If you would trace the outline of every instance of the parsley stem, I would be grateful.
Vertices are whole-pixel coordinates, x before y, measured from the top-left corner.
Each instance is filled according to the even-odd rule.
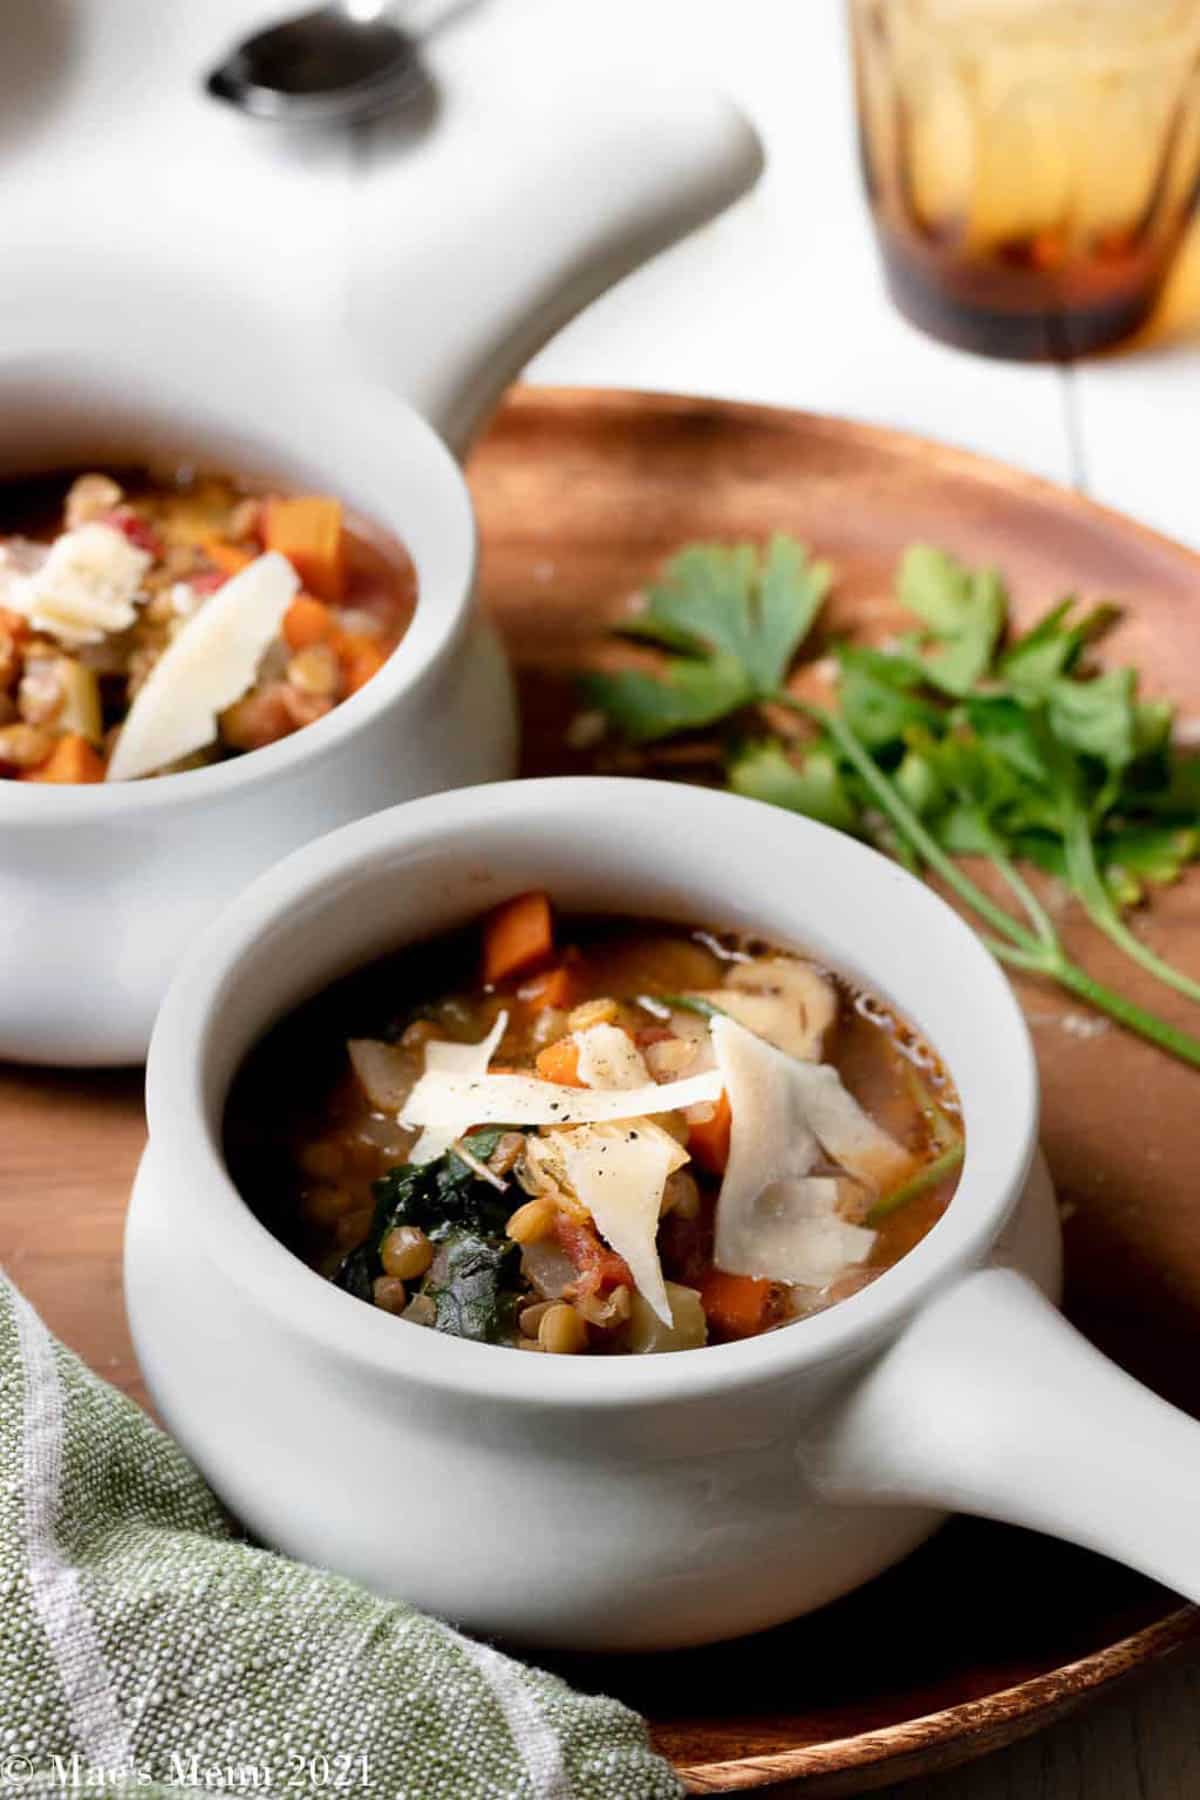
[[[1101,983],[1064,957],[1046,970],[1065,987],[1120,1024],[1193,1066],[1200,1068],[1200,1038],[1170,1023]]]
[[[1126,926],[1112,901],[1096,863],[1094,843],[1086,817],[1080,808],[1073,805],[1066,820],[1065,843],[1069,881],[1095,925],[1134,961],[1164,983],[1192,1000],[1200,1002],[1200,983],[1161,958]]]
[[[1014,945],[1028,951],[1036,948],[1040,940],[972,882],[940,847],[919,818],[840,715],[827,712],[782,690],[771,696],[771,700],[820,724],[864,781],[882,810],[922,857],[966,903]]]
[[[964,1143],[960,1138],[915,1175],[892,1192],[878,1199],[867,1213],[865,1221],[868,1226],[875,1226],[907,1203],[923,1194],[953,1173],[962,1163],[964,1155]]]
[[[688,1012],[707,1019],[726,1016],[721,1008],[697,995],[677,994],[668,993],[651,996],[662,1004],[672,1009]]]
[[[1058,934],[1048,914],[1018,869],[1003,851],[995,850],[991,854],[991,859],[1028,915],[1040,942],[1048,948],[1057,947],[1059,943]]]

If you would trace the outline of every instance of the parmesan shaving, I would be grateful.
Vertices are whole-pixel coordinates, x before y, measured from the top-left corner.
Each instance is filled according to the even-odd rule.
[[[533,1126],[564,1126],[625,1120],[718,1099],[722,1084],[720,1073],[714,1069],[673,1083],[618,1090],[589,1090],[551,1083],[523,1074],[461,1074],[429,1066],[413,1089],[400,1116],[404,1124],[450,1131],[449,1143],[472,1124],[505,1123]]]
[[[555,1161],[561,1163],[564,1179],[589,1214],[601,1236],[627,1264],[638,1291],[665,1325],[672,1325],[672,1313],[664,1283],[657,1247],[657,1235],[666,1178],[687,1161],[687,1154],[670,1135],[644,1116],[618,1123],[589,1124],[554,1133],[542,1141]]]
[[[90,522],[59,535],[43,558],[5,586],[5,604],[26,615],[34,626],[70,647],[98,642],[107,635],[125,630],[136,620],[135,600],[153,557],[130,542],[121,531],[104,523]]]
[[[754,1250],[748,1259],[755,1266],[742,1268],[738,1272],[823,1290],[849,1266],[861,1262],[869,1255],[877,1234],[872,1230],[844,1219],[838,1211],[841,1185],[836,1177],[808,1175],[774,1183],[758,1199]]]
[[[509,1014],[507,1010],[501,1010],[485,1038],[474,1044],[466,1044],[445,1040],[430,1040],[425,1047],[425,1072],[433,1070],[470,1076],[486,1074],[490,1062],[507,1029]]]
[[[890,1190],[913,1173],[916,1160],[912,1154],[872,1120],[845,1087],[836,1068],[830,1064],[797,1063],[793,1079],[811,1129],[828,1157],[876,1194]]]
[[[610,1023],[600,1023],[577,1032],[575,1038],[578,1054],[577,1071],[579,1080],[588,1088],[633,1090],[646,1085],[651,1079],[645,1060],[627,1032]]]
[[[437,1071],[473,1080],[486,1075],[489,1063],[507,1028],[509,1013],[502,1009],[485,1039],[473,1044],[462,1044],[444,1040],[432,1040],[425,1045],[425,1072]],[[419,1164],[435,1160],[446,1152],[462,1134],[459,1128],[431,1126],[425,1130],[415,1144],[410,1155],[410,1163]],[[402,1122],[406,1122],[403,1109],[400,1115]]]
[[[716,1018],[710,1030],[731,1112],[730,1152],[716,1211],[715,1265],[729,1272],[822,1288],[846,1263],[863,1260],[876,1234],[842,1219],[837,1211],[839,1192],[836,1180],[813,1176],[822,1151],[857,1175],[867,1166],[877,1170],[886,1162],[912,1164],[906,1152],[870,1120],[844,1088],[835,1069],[789,1058],[730,1018]]]
[[[214,741],[219,714],[252,687],[263,653],[280,632],[283,616],[300,585],[296,572],[284,557],[272,551],[259,557],[230,579],[186,622],[157,661],[134,700],[120,732],[107,771],[107,780],[128,780],[158,771]]]

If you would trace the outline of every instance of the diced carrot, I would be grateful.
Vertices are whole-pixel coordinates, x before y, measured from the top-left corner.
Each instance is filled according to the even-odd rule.
[[[569,1008],[574,1002],[575,983],[572,971],[566,965],[560,964],[537,976],[519,990],[518,997],[534,1011]]]
[[[201,540],[201,546],[205,554],[213,564],[227,576],[234,576],[255,559],[254,553],[214,534],[208,534]]]
[[[308,594],[301,592],[293,600],[284,616],[282,629],[284,638],[290,648],[297,651],[332,639],[337,631],[335,615],[325,603]]]
[[[711,1118],[703,1121],[689,1122],[687,1146],[690,1154],[703,1169],[714,1175],[723,1174],[728,1161],[732,1119],[731,1108],[727,1093],[723,1090],[716,1103]]]
[[[62,784],[97,783],[103,781],[105,773],[105,761],[84,736],[68,733],[58,738],[48,758],[40,764],[22,773],[22,779],[39,782]]]
[[[727,1336],[738,1337],[750,1336],[762,1330],[770,1298],[772,1284],[769,1280],[733,1275],[714,1268],[703,1280],[700,1290],[701,1303],[710,1323]]]
[[[388,654],[376,639],[366,635],[340,632],[333,641],[342,670],[343,686],[347,695],[355,693],[383,667]]]
[[[532,971],[550,959],[553,952],[553,921],[549,898],[543,891],[531,891],[516,896],[497,907],[488,916],[483,925],[483,978],[486,983],[495,983]]]
[[[542,1080],[568,1086],[579,1087],[583,1086],[578,1073],[579,1055],[578,1045],[572,1038],[566,1037],[542,1048],[536,1058],[536,1072]]]
[[[17,643],[23,642],[31,633],[30,621],[25,616],[10,609],[0,607],[0,632],[7,636]]]
[[[282,497],[272,495],[262,505],[262,533],[265,549],[283,554],[291,562],[305,587],[322,600],[337,602],[343,598],[345,590],[345,553],[342,506],[337,499],[325,496]]]

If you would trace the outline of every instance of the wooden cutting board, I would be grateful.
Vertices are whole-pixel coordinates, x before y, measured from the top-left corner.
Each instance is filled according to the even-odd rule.
[[[567,748],[575,669],[597,656],[599,631],[664,557],[688,539],[762,538],[777,529],[800,535],[839,567],[836,626],[886,625],[891,572],[902,547],[921,538],[1006,569],[1023,617],[1067,591],[1122,600],[1129,610],[1111,648],[1200,717],[1200,558],[1075,496],[997,465],[889,432],[773,409],[611,392],[523,390],[512,396],[472,458],[471,475],[483,533],[483,593],[517,664],[526,729],[525,772],[540,774],[594,768],[597,754]],[[805,1796],[855,1793],[976,1755],[1032,1730],[1140,1666],[1200,1637],[1200,1615],[1154,1585],[1080,1551],[1005,1528],[959,1519],[900,1568],[823,1614],[737,1645],[654,1658],[562,1663],[564,1674],[623,1696],[649,1715],[656,1741],[699,1794],[786,1785]],[[1065,1213],[1069,1313],[1096,1342],[1159,1391],[1200,1417],[1200,1205],[1192,1170],[1200,1076],[1111,1028],[1098,1030],[1075,1006],[1035,983],[1021,989],[1038,1048],[1045,1095],[1044,1141]],[[0,1259],[57,1332],[101,1373],[144,1401],[124,1322],[119,1265],[122,1210],[144,1132],[138,1074],[77,1075],[8,1069],[0,1077]],[[1157,899],[1138,929],[1193,972],[1200,967],[1200,880],[1192,878]],[[1066,940],[1094,970],[1185,1023],[1189,1004],[1132,976],[1068,909]]]

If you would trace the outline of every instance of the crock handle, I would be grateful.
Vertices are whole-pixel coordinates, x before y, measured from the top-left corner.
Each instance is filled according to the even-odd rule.
[[[821,1485],[830,1497],[858,1502],[911,1503],[984,1516],[1049,1533],[1116,1559],[1200,1602],[1200,1424],[1154,1395],[1089,1344],[1023,1275],[994,1267],[969,1275],[926,1308],[858,1386],[832,1427]]]
[[[348,302],[350,330],[366,372],[392,385],[421,411],[460,455],[513,377],[550,336],[620,277],[721,211],[753,184],[763,164],[759,141],[732,103],[715,93],[610,78],[567,81],[521,105],[496,89],[495,65],[490,86],[447,82],[446,117],[437,121],[426,140],[372,171],[356,202],[354,267]]]

